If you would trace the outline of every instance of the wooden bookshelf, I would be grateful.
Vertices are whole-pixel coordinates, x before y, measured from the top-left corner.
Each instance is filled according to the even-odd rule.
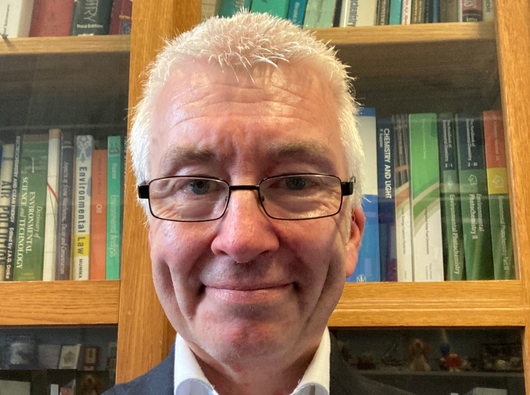
[[[73,325],[77,326],[90,325],[118,325],[118,314],[120,285],[120,281],[59,281],[47,282],[39,281],[37,282],[6,282],[0,283],[0,299],[2,303],[0,318],[0,326],[32,326]]]

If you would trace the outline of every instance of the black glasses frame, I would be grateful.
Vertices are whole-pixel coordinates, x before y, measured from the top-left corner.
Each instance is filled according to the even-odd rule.
[[[268,217],[278,220],[294,221],[307,220],[330,217],[336,215],[341,211],[343,201],[342,197],[352,195],[356,181],[355,175],[351,181],[342,181],[338,176],[322,173],[294,173],[292,174],[285,174],[264,178],[256,185],[231,185],[226,181],[222,179],[214,177],[192,176],[173,176],[156,178],[150,181],[146,184],[141,184],[137,186],[139,199],[147,199],[149,203],[149,209],[154,218],[163,220],[177,222],[207,222],[217,220],[223,217],[227,210],[232,191],[243,190],[256,190],[258,193],[258,199],[263,210]],[[280,218],[270,215],[263,204],[263,198],[260,192],[260,187],[263,182],[273,179],[294,176],[310,176],[322,176],[333,177],[340,181],[341,191],[341,199],[337,212],[323,216],[307,218]],[[174,178],[189,178],[209,180],[215,180],[223,183],[228,186],[228,193],[224,210],[218,217],[204,220],[182,220],[162,218],[154,214],[151,205],[149,188],[152,182],[159,180]]]

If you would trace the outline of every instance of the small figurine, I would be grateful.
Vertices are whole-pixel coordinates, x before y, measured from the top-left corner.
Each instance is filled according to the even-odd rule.
[[[409,350],[410,358],[411,362],[409,366],[411,371],[431,371],[431,368],[428,362],[428,355],[430,354],[431,350],[430,346],[420,339],[414,339],[409,346]]]

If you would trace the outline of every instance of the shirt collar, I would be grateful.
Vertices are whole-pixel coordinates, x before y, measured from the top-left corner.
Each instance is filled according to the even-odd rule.
[[[177,333],[175,349],[174,378],[174,395],[218,395],[204,374],[191,350],[184,339]],[[291,395],[329,395],[330,369],[330,352],[331,348],[329,331],[326,327],[319,346],[311,362],[299,383]]]

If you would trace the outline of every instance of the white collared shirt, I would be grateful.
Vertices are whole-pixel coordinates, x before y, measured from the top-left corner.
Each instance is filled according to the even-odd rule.
[[[174,378],[174,395],[219,395],[205,376],[194,355],[187,344],[184,339],[177,334],[175,349]],[[319,346],[311,362],[299,383],[291,395],[329,395],[330,369],[330,337],[328,329],[326,328]]]

